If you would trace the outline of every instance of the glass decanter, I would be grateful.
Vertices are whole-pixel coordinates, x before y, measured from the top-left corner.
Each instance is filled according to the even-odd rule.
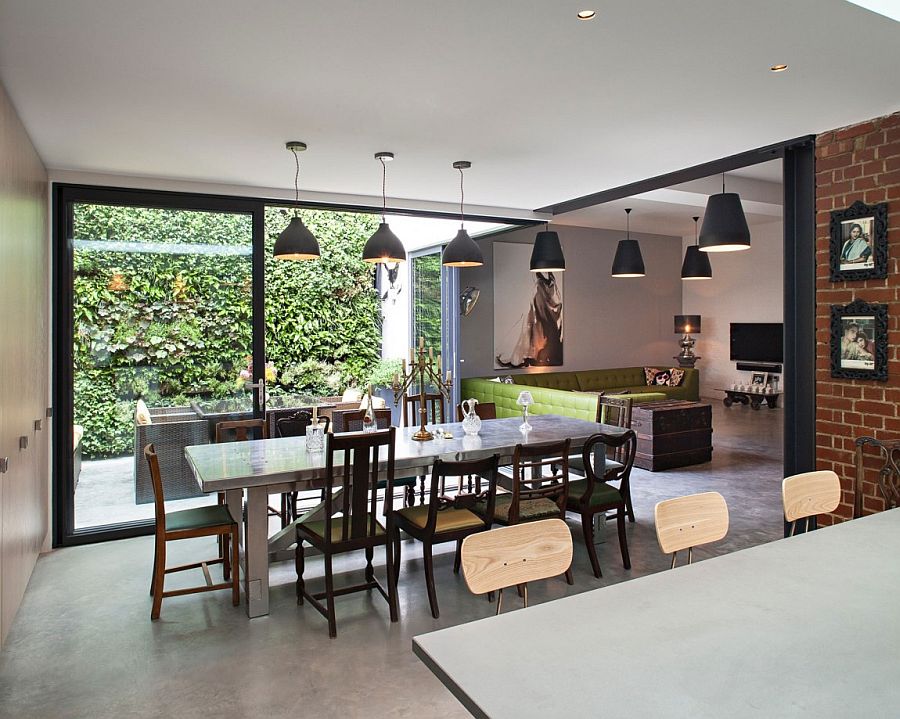
[[[461,404],[464,414],[462,425],[464,431],[466,435],[473,436],[478,435],[481,429],[482,421],[474,409],[479,402],[474,397],[467,400],[464,400]]]

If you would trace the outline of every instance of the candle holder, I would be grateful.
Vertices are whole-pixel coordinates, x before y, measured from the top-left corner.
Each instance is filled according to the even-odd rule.
[[[425,349],[424,337],[420,337],[418,350],[410,349],[409,368],[404,358],[402,366],[402,376],[395,373],[392,384],[395,406],[399,403],[410,388],[414,385],[418,387],[419,399],[420,428],[412,435],[412,439],[418,441],[426,441],[434,439],[434,435],[426,428],[427,417],[426,390],[429,384],[435,387],[440,394],[450,403],[450,392],[452,385],[452,371],[447,370],[446,379],[441,378],[441,356],[437,354],[436,363],[432,348]]]

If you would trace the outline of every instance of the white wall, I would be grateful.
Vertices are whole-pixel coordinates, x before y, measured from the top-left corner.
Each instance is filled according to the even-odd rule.
[[[780,221],[751,227],[751,248],[747,251],[709,254],[713,270],[713,280],[683,281],[683,314],[700,314],[702,319],[702,333],[696,336],[695,352],[702,358],[696,365],[700,371],[701,397],[721,399],[722,393],[714,391],[734,382],[735,377],[749,377],[750,373],[737,371],[734,363],[729,358],[730,322],[783,322],[783,226]],[[684,248],[694,243],[692,235],[683,239]]]
[[[552,226],[559,234],[567,265],[564,284],[564,365],[559,367],[532,368],[525,370],[502,370],[501,374],[547,371],[567,371],[657,364],[671,366],[678,351],[677,337],[673,332],[673,316],[681,313],[682,293],[680,274],[682,247],[681,238],[631,233],[640,242],[647,272],[645,278],[611,278],[610,271],[618,240],[624,236],[624,231],[558,226]],[[509,232],[480,241],[485,259],[483,267],[460,270],[460,288],[473,284],[481,289],[480,299],[471,315],[460,319],[461,377],[498,374],[493,365],[493,241],[533,244],[538,227]]]

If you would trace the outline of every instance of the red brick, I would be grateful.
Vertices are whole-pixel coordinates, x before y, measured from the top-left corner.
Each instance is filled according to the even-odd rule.
[[[865,414],[875,414],[884,417],[892,417],[896,415],[896,405],[890,403],[871,401],[861,400],[856,402],[855,409]]]

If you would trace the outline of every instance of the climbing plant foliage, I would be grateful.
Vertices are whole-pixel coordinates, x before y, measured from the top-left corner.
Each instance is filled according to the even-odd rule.
[[[139,396],[151,406],[182,406],[197,398],[218,399],[238,392],[238,373],[247,367],[251,350],[251,219],[249,215],[81,204],[74,207],[74,320],[75,422],[85,427],[81,448],[85,457],[114,456],[132,452],[134,405]],[[377,218],[368,215],[322,211],[301,211],[301,215],[320,243],[322,259],[309,262],[279,261],[272,257],[273,243],[293,212],[282,208],[266,208],[265,325],[267,360],[274,364],[279,381],[272,392],[325,392],[365,379],[381,356],[380,310],[372,282],[372,269],[360,259],[365,241],[377,227]]]

